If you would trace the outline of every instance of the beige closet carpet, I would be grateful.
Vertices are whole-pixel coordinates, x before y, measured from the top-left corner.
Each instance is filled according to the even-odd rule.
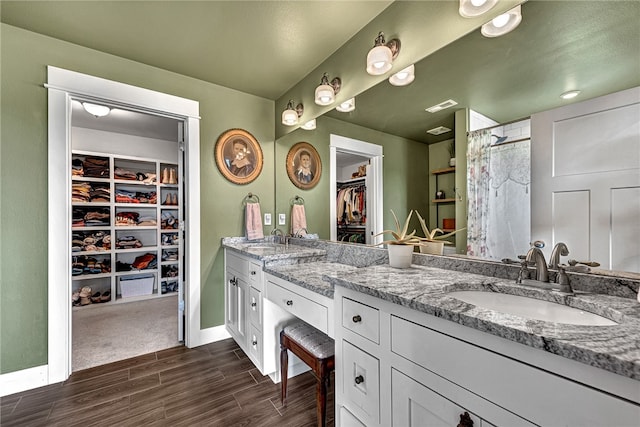
[[[181,345],[177,339],[177,295],[140,301],[84,307],[72,310],[72,372]]]

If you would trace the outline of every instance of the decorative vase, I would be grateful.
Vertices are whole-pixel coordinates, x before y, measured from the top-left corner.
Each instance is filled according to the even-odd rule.
[[[412,261],[412,256],[414,249],[414,245],[400,245],[388,244],[387,247],[388,249],[389,265],[394,268],[410,268]]]
[[[420,252],[423,254],[439,255],[443,255],[444,251],[444,245],[445,245],[444,241],[429,241],[427,242],[422,242],[420,248]]]
[[[451,167],[455,167],[456,163],[456,158],[450,158],[449,163],[449,164]]]

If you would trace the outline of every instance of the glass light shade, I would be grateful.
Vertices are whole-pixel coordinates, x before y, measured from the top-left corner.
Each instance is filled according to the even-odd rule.
[[[389,79],[390,83],[395,86],[404,86],[410,84],[415,78],[415,68],[414,64],[413,64],[393,75]]]
[[[355,110],[355,98],[351,98],[343,102],[337,106],[336,105],[336,110],[340,112],[350,112]]]
[[[561,98],[566,100],[574,98],[580,94],[580,90],[574,90],[566,92],[565,92],[560,95]]]
[[[481,28],[482,35],[486,37],[497,37],[508,33],[516,28],[520,23],[522,19],[521,10],[521,6],[519,5],[504,14],[500,15],[492,20],[491,22],[484,24]]]
[[[282,112],[282,124],[288,126],[292,126],[298,123],[298,115],[296,111],[292,109],[288,109]]]
[[[329,85],[325,84],[321,84],[316,88],[315,93],[315,103],[318,105],[325,106],[333,103],[335,99],[335,95],[333,87]]]
[[[312,130],[316,129],[316,119],[312,119],[301,126],[302,129],[307,130]]]
[[[367,65],[366,70],[369,75],[381,75],[389,71],[392,67],[392,52],[390,48],[384,45],[380,45],[372,48],[367,55]]]
[[[462,17],[471,18],[479,16],[487,12],[496,5],[498,0],[460,0],[459,13]]]
[[[82,103],[84,109],[90,114],[94,115],[96,117],[101,117],[105,116],[109,114],[111,110],[109,107],[103,105],[99,105],[86,102]]]

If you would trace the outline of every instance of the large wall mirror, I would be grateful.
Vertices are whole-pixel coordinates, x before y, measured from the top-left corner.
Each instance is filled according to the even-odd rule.
[[[328,164],[329,135],[333,133],[384,145],[384,213],[388,214],[390,208],[404,213],[411,209],[429,212],[433,189],[429,187],[429,147],[454,139],[459,147],[460,111],[464,109],[474,110],[500,123],[504,123],[571,104],[640,86],[640,3],[633,1],[538,2],[530,1],[522,5],[523,21],[516,30],[501,37],[487,39],[476,30],[415,64],[416,79],[407,87],[396,87],[385,81],[356,96],[356,110],[348,113],[341,113],[333,110],[318,118],[318,128],[313,131],[297,130],[279,139],[276,144],[276,162],[285,158],[288,150],[296,141],[311,141],[321,155],[324,164]],[[311,232],[317,232],[321,238],[329,238],[328,219],[328,181],[321,181],[314,191],[303,194],[313,218],[309,221]],[[295,195],[296,189],[290,185],[283,165],[275,165],[276,211],[289,213],[289,199]],[[436,113],[429,113],[424,109],[450,99],[458,104]],[[560,94],[573,89],[581,90],[579,96],[569,101],[560,98]],[[428,134],[428,130],[442,126],[453,130],[439,135]],[[386,215],[384,223],[386,229],[391,225]],[[618,153],[622,157],[634,153]]]

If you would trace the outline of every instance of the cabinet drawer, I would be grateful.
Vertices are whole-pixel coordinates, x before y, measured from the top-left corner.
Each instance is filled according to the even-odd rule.
[[[241,275],[248,276],[248,261],[245,259],[232,253],[231,251],[227,250],[226,253],[226,260],[225,258],[227,268],[231,268]]]
[[[342,341],[343,359],[343,368],[342,372],[343,390],[346,406],[360,409],[362,413],[361,418],[366,425],[374,424],[378,424],[380,419],[380,383],[379,360],[368,354],[346,341]]]
[[[247,272],[250,285],[261,291],[262,291],[262,267],[261,263],[249,261],[247,265],[248,272]]]
[[[252,286],[251,285],[249,296],[249,307],[248,309],[250,317],[250,323],[258,327],[260,327],[262,323],[262,303],[261,292]]]
[[[359,421],[355,416],[344,407],[340,407],[340,426],[343,427],[367,427]]]
[[[460,421],[460,415],[467,411],[475,426],[482,426],[480,418],[418,382],[392,368],[392,426],[397,427],[438,426],[456,426]]]
[[[379,310],[347,298],[343,298],[342,313],[342,326],[379,345]]]
[[[283,309],[325,333],[328,333],[328,309],[324,306],[308,299],[288,289],[286,289],[272,282],[268,282],[268,299]]]

